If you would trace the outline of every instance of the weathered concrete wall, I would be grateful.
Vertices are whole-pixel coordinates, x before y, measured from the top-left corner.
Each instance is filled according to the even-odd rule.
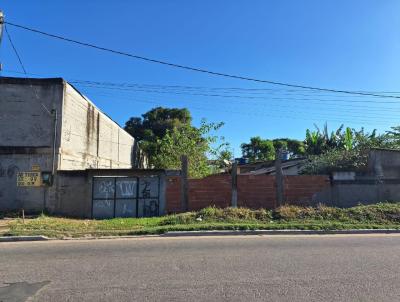
[[[9,78],[0,78],[0,207],[0,211],[15,210],[23,208],[29,212],[43,211],[46,202],[52,198],[51,188],[45,187],[17,187],[17,173],[32,171],[33,166],[39,167],[41,171],[52,171],[52,151],[54,128],[54,117],[50,111],[54,109],[62,115],[63,79],[31,79]]]
[[[54,127],[53,116],[47,110],[57,109],[61,114],[61,104],[63,92],[63,83],[62,79],[53,79],[49,80],[4,78],[0,78],[0,146],[25,147],[48,147],[52,146],[53,140],[53,131]]]
[[[142,182],[146,178],[155,176],[159,177],[158,198],[156,198],[159,206],[159,214],[162,215],[166,213],[166,202],[165,197],[166,193],[165,174],[163,170],[145,170],[123,169],[118,169],[110,170],[107,169],[103,170],[67,171],[58,171],[55,186],[55,197],[51,199],[47,206],[48,211],[53,214],[71,217],[92,218],[92,195],[93,177],[101,177],[105,179],[115,177],[119,179],[130,178],[137,178],[139,181],[139,190],[138,195],[133,198],[128,198],[135,201],[135,209],[138,202],[138,216],[144,215],[140,208],[144,208],[142,203],[155,198],[146,197],[142,197],[140,190]],[[109,200],[114,203],[114,196]],[[116,200],[119,200],[117,196]]]
[[[62,171],[57,173],[57,176],[55,186],[55,198],[48,204],[47,208],[49,212],[59,215],[71,217],[87,218],[91,218],[91,190],[86,171]]]
[[[67,190],[62,187],[71,183],[77,186],[77,196],[82,196],[84,192],[78,192],[80,179],[66,180],[64,176],[55,175],[55,185],[51,187],[17,187],[16,172],[32,172],[32,166],[38,167],[42,171],[52,171],[55,116],[52,110],[56,110],[58,118],[55,147],[56,156],[54,160],[56,171],[65,170],[84,170],[88,168],[131,168],[133,164],[133,154],[138,152],[135,148],[134,139],[70,85],[60,78],[47,79],[0,78],[0,211],[20,209],[24,207],[27,211],[48,210],[52,212],[71,213],[71,208],[61,208],[60,201],[64,207],[63,199],[57,201],[58,197],[65,198],[56,191],[58,182],[62,192]],[[78,201],[75,205],[77,216],[86,211],[81,209]]]
[[[46,202],[50,199],[48,187],[17,187],[17,172],[31,171],[33,165],[37,165],[41,167],[51,167],[51,157],[45,153],[41,154],[14,154],[0,155],[0,211],[18,210],[23,208],[28,212],[38,212],[43,210]]]
[[[400,150],[372,149],[369,154],[368,166],[368,170],[378,178],[393,179],[400,179]]]
[[[61,146],[59,170],[83,170],[89,168],[132,168],[132,157],[134,149],[134,139],[118,125],[91,103],[88,99],[84,97],[68,84],[66,84],[63,105],[62,128]]]

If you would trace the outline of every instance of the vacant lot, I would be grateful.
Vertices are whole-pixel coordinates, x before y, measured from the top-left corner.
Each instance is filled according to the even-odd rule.
[[[42,215],[34,219],[23,221],[18,218],[8,223],[8,229],[4,233],[8,235],[44,235],[56,238],[93,236],[123,235],[160,234],[169,231],[216,230],[294,229],[317,230],[370,229],[400,229],[400,203],[379,203],[375,205],[361,206],[345,209],[322,206],[311,207],[283,206],[273,211],[263,209],[257,210],[252,210],[244,208],[228,208],[222,209],[211,207],[206,208],[197,212],[190,212],[150,218],[119,218],[104,220],[94,220],[72,219]]]

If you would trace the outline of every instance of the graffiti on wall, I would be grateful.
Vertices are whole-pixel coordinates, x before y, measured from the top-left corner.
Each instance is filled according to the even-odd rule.
[[[3,167],[0,163],[0,177],[5,177],[12,178],[19,170],[18,166],[14,165],[16,164],[10,164],[7,168]]]
[[[93,218],[120,217],[147,217],[159,215],[159,176],[153,177],[93,177]]]

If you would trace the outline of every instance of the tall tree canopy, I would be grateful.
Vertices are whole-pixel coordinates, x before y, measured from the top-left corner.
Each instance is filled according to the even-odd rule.
[[[227,144],[222,137],[216,136],[214,132],[221,128],[224,123],[207,123],[203,120],[199,128],[195,127],[191,124],[192,119],[190,113],[187,109],[167,108],[157,107],[147,112],[140,117],[132,117],[126,122],[125,129],[128,132],[139,141],[141,148],[145,151],[149,158],[149,162],[154,168],[169,169],[179,169],[181,164],[180,159],[182,155],[187,155],[189,160],[189,175],[192,177],[201,177],[210,174],[212,170],[207,159],[210,157],[217,159],[229,156],[230,152]]]
[[[125,130],[139,141],[145,140],[148,141],[154,141],[157,139],[161,138],[166,134],[167,130],[171,130],[176,127],[184,125],[190,125],[192,120],[189,110],[185,108],[180,109],[178,108],[170,108],[156,107],[145,113],[140,117],[132,117],[125,123]]]
[[[303,156],[305,152],[304,147],[304,142],[293,139],[285,138],[274,139],[272,140],[266,139],[262,139],[260,136],[250,138],[250,142],[241,144],[242,154],[243,157],[249,160],[249,162],[272,160],[275,160],[275,155],[278,150],[283,150],[287,151],[294,157]]]

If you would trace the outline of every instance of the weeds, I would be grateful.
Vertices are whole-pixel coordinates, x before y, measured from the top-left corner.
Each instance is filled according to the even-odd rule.
[[[321,204],[314,207],[303,207],[291,205],[285,205],[273,211],[264,209],[254,210],[246,208],[224,208],[208,207],[196,212],[189,212],[169,215],[160,217],[142,218],[119,218],[104,220],[73,219],[41,215],[24,223],[19,219],[9,224],[8,235],[44,235],[57,238],[68,237],[117,235],[159,234],[169,231],[202,230],[244,230],[267,229],[297,229],[320,230],[355,229],[363,228],[367,229],[392,228],[400,229],[400,203],[380,203],[372,205],[362,205],[346,209],[325,206]]]

